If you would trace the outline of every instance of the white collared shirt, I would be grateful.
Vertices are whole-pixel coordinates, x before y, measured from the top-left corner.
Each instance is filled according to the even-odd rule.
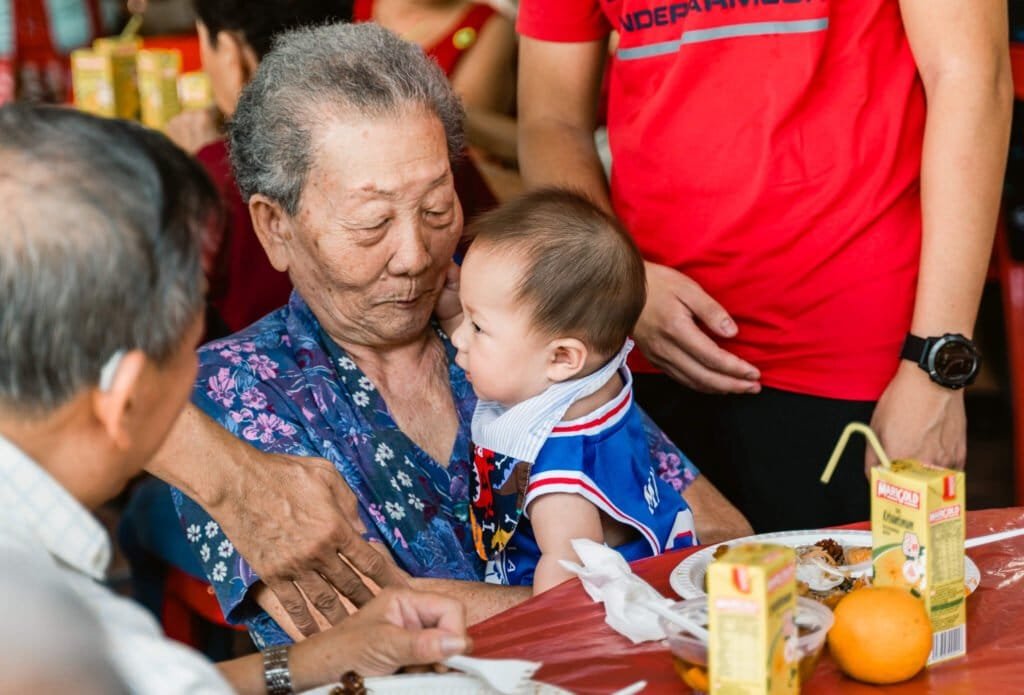
[[[95,614],[102,628],[110,659],[133,694],[221,694],[233,692],[214,665],[197,652],[164,636],[154,618],[139,605],[115,594],[102,584],[111,555],[110,540],[99,522],[55,480],[19,449],[0,435],[0,555],[4,562],[17,562],[19,556],[51,569],[54,576],[72,589]]]

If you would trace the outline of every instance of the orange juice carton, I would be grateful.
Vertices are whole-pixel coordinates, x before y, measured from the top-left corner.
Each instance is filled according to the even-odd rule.
[[[88,49],[77,49],[71,53],[72,82],[74,95],[74,105],[79,110],[99,116],[116,117],[117,113],[114,85],[114,67],[110,56]]]
[[[139,97],[136,62],[137,54],[142,44],[141,39],[122,39],[113,37],[96,39],[93,43],[93,51],[99,54],[109,56],[112,66],[113,88],[116,116],[122,118],[136,120],[139,116]]]
[[[872,506],[871,514],[874,581],[877,586],[895,585],[905,588],[924,600],[932,624],[933,642],[929,664],[966,655],[966,591],[964,579],[965,505],[965,477],[963,472],[928,467],[911,460],[896,460],[888,468],[874,467],[871,474]]]
[[[201,110],[210,108],[214,105],[212,88],[209,77],[205,72],[199,71],[183,73],[178,79],[178,92],[179,102],[182,110]]]
[[[861,431],[866,435],[882,465],[873,468],[870,475],[873,584],[877,586],[898,586],[906,589],[923,600],[930,617],[933,637],[932,648],[928,663],[931,664],[966,655],[965,520],[965,477],[964,472],[931,467],[914,460],[889,460],[870,428],[855,422],[847,428],[837,447],[839,453],[852,432]],[[832,458],[838,461],[838,452]]]
[[[150,127],[162,130],[170,119],[180,112],[177,88],[177,82],[181,69],[181,56],[178,51],[161,49],[143,49],[138,52],[137,63],[142,123]]]
[[[710,692],[734,695],[785,695],[799,693],[799,683],[796,614],[796,557],[793,548],[767,544],[747,544],[733,547],[708,568],[709,666]]]

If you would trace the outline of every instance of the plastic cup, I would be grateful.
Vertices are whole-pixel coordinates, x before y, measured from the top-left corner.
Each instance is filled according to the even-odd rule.
[[[798,630],[797,650],[801,683],[805,683],[812,675],[819,659],[828,632],[834,621],[832,612],[825,606],[813,600],[801,597],[797,601],[796,623]],[[707,692],[709,685],[707,644],[678,626],[662,618],[660,622],[667,635],[667,642],[674,659],[674,666],[681,679],[697,693]],[[670,609],[701,626],[708,626],[707,596],[676,603]]]

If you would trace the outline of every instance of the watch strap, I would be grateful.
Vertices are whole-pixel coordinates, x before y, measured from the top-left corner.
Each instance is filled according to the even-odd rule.
[[[268,695],[293,695],[292,681],[288,663],[289,645],[272,647],[263,651],[262,655],[264,668],[264,681]]]
[[[920,337],[908,332],[901,353],[901,358],[908,360],[921,365],[927,353],[929,339]]]

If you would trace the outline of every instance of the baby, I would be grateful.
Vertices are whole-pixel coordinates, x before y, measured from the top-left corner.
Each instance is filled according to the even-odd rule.
[[[656,475],[640,413],[632,398],[632,379],[625,362],[633,343],[627,338],[644,306],[646,293],[643,261],[634,245],[615,220],[575,193],[550,189],[529,194],[477,219],[469,230],[473,240],[462,265],[459,293],[463,314],[446,323],[457,351],[456,363],[464,369],[479,399],[472,423],[474,470],[471,492],[473,528],[478,553],[487,561],[487,581],[532,586],[537,594],[571,577],[558,560],[577,560],[570,541],[581,537],[605,543],[632,560],[695,543],[692,513],[677,492]]]

